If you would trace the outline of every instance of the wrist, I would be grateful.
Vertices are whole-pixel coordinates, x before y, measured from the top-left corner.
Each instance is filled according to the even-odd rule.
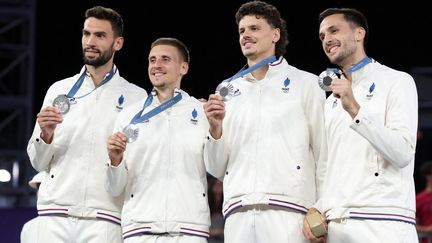
[[[116,159],[110,158],[111,164],[111,166],[116,167],[118,167],[120,165],[122,158],[114,158]]]
[[[53,137],[53,135],[51,135],[53,134],[49,135],[45,132],[44,134],[43,130],[40,134],[40,138],[47,144],[51,144]]]
[[[211,135],[214,139],[220,139],[222,135],[222,128],[210,128],[210,131],[209,131]]]

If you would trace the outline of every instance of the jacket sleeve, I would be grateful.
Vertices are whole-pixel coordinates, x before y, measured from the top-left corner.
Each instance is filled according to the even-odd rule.
[[[127,183],[128,173],[125,160],[122,160],[120,164],[116,167],[111,165],[109,160],[107,164],[105,187],[106,191],[112,196],[116,197],[120,195],[124,190],[126,186]]]
[[[36,124],[35,131],[30,139],[28,143],[27,149],[27,153],[29,157],[31,163],[34,169],[40,172],[43,171],[48,170],[50,163],[53,158],[54,154],[54,144],[46,144],[40,136],[40,131],[39,126],[40,125]]]
[[[30,161],[34,169],[40,172],[41,171],[48,170],[51,161],[54,155],[55,149],[54,141],[55,137],[55,132],[54,137],[52,144],[46,144],[40,136],[41,132],[39,125],[36,121],[32,135],[28,143],[27,148],[27,152]],[[48,90],[43,103],[42,108],[52,105],[52,98],[54,94],[52,86],[49,90]]]
[[[350,127],[363,137],[368,140],[375,150],[377,150],[383,158],[399,168],[403,168],[409,164],[414,159],[417,136],[418,116],[418,103],[416,86],[412,77],[406,73],[402,73],[399,77],[392,82],[392,86],[387,96],[385,120],[384,125],[377,119],[367,106],[361,107],[356,117],[354,118]]]
[[[209,173],[213,176],[221,180],[223,180],[224,175],[226,170],[229,156],[229,152],[225,143],[225,140],[223,134],[220,139],[216,140],[208,133],[207,140],[204,146],[204,160],[207,171]]]
[[[321,194],[324,179],[326,168],[326,159],[327,161],[326,152],[326,143],[324,115],[324,107],[326,96],[325,91],[321,89],[317,83],[312,82],[309,87],[307,87],[304,97],[306,100],[304,109],[306,114],[309,136],[310,146],[315,164],[315,179],[317,198],[319,198]],[[315,78],[318,80],[318,77]]]

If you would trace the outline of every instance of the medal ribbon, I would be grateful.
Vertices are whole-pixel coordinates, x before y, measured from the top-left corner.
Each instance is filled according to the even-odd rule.
[[[348,73],[351,73],[355,71],[359,70],[365,66],[373,61],[373,59],[367,56],[357,63],[353,65],[349,68],[347,70]],[[328,68],[328,70],[330,70],[339,75],[341,75],[344,73],[338,68]]]
[[[175,91],[175,96],[149,111],[143,115],[142,114],[145,109],[152,103],[153,98],[153,94],[149,95],[147,98],[141,111],[140,111],[134,116],[130,122],[130,124],[135,124],[143,122],[150,119],[150,118],[171,107],[182,99],[182,95],[179,91]]]
[[[113,67],[110,72],[105,75],[105,77],[100,84],[96,86],[93,90],[88,93],[78,97],[74,97],[74,96],[78,91],[82,85],[86,76],[86,70],[82,73],[80,77],[77,81],[73,86],[66,96],[69,98],[72,98],[72,100],[79,99],[84,97],[88,95],[112,79],[112,78],[117,71],[117,69],[115,65],[113,65]]]
[[[233,76],[221,82],[229,82],[237,78],[253,71],[260,68],[265,65],[275,61],[277,60],[275,56],[271,56],[248,68],[247,69],[243,68],[237,73]]]

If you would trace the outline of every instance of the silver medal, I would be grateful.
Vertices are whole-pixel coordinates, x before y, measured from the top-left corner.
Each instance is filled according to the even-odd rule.
[[[54,99],[53,104],[53,106],[59,109],[61,114],[63,115],[67,113],[69,111],[70,107],[70,103],[69,98],[65,95],[59,95]]]
[[[337,74],[333,71],[329,69],[323,71],[319,76],[318,82],[320,87],[324,90],[327,91],[331,91],[331,87],[330,86],[333,80],[334,79],[338,78]]]
[[[222,97],[224,101],[228,101],[229,100],[233,97],[235,92],[234,87],[230,82],[223,82],[219,84],[216,89],[216,94],[218,94]]]
[[[130,124],[123,128],[123,132],[124,134],[127,138],[127,142],[130,143],[134,142],[138,137],[139,133],[139,128],[136,126],[138,125]]]

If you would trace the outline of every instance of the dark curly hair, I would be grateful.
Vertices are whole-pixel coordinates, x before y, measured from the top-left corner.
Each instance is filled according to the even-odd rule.
[[[264,18],[268,23],[270,25],[274,28],[278,28],[280,31],[280,38],[275,47],[275,53],[276,57],[283,56],[286,52],[286,47],[289,43],[288,39],[288,35],[286,27],[286,23],[284,19],[282,19],[280,13],[276,7],[265,2],[257,0],[242,4],[238,10],[235,16],[236,20],[236,24],[238,25],[241,19],[245,16],[249,15],[253,15]]]

